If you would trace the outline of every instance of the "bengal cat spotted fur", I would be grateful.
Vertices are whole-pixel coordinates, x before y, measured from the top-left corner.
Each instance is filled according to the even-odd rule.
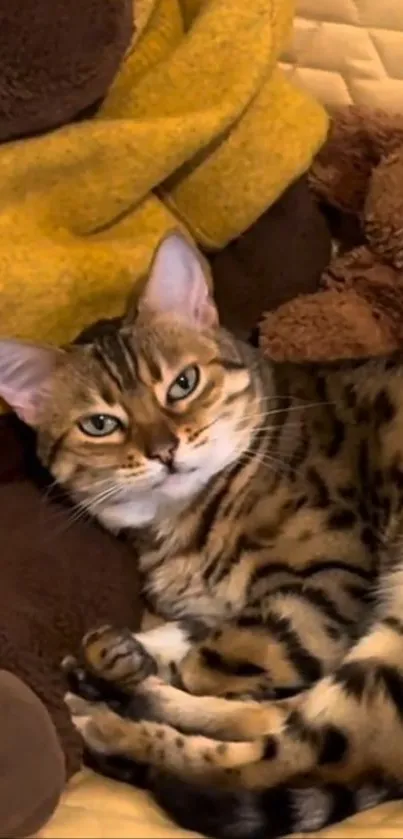
[[[67,489],[79,507],[92,513],[108,528],[127,532],[143,572],[144,595],[151,612],[166,623],[136,636],[115,626],[97,628],[84,639],[80,655],[64,663],[71,691],[66,700],[83,735],[91,765],[117,778],[152,787],[158,800],[184,826],[211,836],[268,839],[296,830],[309,831],[402,792],[403,771],[403,356],[323,365],[273,365],[220,329],[199,260],[184,240],[174,234],[160,245],[137,315],[86,345],[59,351],[0,341],[0,391],[24,420],[38,431],[38,453],[57,481]]]

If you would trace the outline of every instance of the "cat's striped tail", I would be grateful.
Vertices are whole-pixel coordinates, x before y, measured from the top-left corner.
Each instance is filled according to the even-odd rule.
[[[402,796],[403,788],[395,784],[365,784],[355,788],[339,784],[295,788],[280,786],[265,790],[233,789],[197,784],[174,775],[158,773],[154,778],[152,786],[157,802],[182,828],[198,832],[213,839],[277,839],[295,832],[311,833],[376,805]]]

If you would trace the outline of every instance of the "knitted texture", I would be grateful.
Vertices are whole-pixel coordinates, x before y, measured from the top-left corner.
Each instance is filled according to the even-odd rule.
[[[192,8],[193,22],[186,32],[178,0],[141,0],[143,29],[136,24],[136,39],[126,53],[126,60],[96,118],[64,127],[47,135],[0,146],[0,333],[60,343],[68,341],[80,328],[102,316],[120,314],[129,290],[145,276],[156,244],[167,231],[180,225],[203,246],[217,250],[246,230],[307,167],[326,134],[328,121],[322,108],[287,82],[276,68],[277,57],[287,38],[292,19],[291,0],[211,0],[183,5],[188,19]]]

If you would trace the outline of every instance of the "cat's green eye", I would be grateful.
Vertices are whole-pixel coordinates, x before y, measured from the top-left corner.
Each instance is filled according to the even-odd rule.
[[[105,414],[93,414],[80,419],[77,424],[81,431],[88,436],[95,437],[105,437],[109,436],[118,430],[122,430],[122,423],[117,417]]]
[[[171,403],[179,401],[189,396],[196,388],[200,379],[200,375],[199,368],[195,365],[190,365],[183,369],[170,386],[167,393],[167,400]]]

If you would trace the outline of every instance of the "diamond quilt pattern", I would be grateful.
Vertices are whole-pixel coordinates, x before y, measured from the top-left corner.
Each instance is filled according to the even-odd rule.
[[[286,71],[294,80],[310,90],[314,96],[327,106],[357,104],[401,111],[403,103],[403,0],[296,0],[296,14],[293,37],[289,47],[284,54],[282,64]]]

